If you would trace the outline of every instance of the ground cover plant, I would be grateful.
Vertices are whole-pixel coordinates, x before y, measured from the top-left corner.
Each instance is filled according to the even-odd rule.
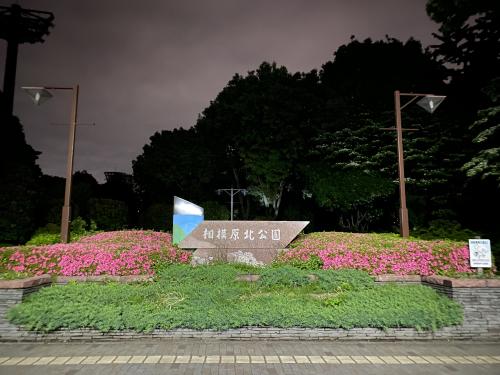
[[[467,243],[447,240],[421,240],[413,238],[407,239],[402,238],[395,234],[380,234],[329,232],[306,234],[292,243],[292,249],[279,257],[276,262],[280,264],[290,264],[300,268],[309,269],[340,269],[349,268],[363,270],[373,275],[386,274],[409,275],[409,274],[426,275],[438,274],[451,276],[476,272],[469,265],[469,251]]]
[[[4,278],[45,274],[71,276],[123,275],[154,274],[153,266],[157,263],[189,263],[191,254],[171,246],[171,236],[168,232],[138,231],[125,231],[105,232],[83,237],[76,241],[68,244],[58,244],[39,246],[25,246],[0,248],[0,272]]]
[[[103,331],[128,329],[140,331],[150,331],[156,328],[171,329],[175,328],[214,329],[220,330],[245,326],[350,328],[355,327],[415,327],[421,329],[432,329],[462,323],[462,311],[457,303],[424,286],[376,285],[367,273],[355,270],[325,270],[307,271],[288,266],[276,268],[269,267],[252,269],[235,265],[220,264],[208,266],[171,265],[162,268],[151,282],[132,284],[106,283],[71,283],[67,285],[43,288],[9,311],[8,316],[13,323],[22,325],[31,330],[51,331],[60,328],[94,328]],[[239,274],[261,274],[258,282],[236,281]]]

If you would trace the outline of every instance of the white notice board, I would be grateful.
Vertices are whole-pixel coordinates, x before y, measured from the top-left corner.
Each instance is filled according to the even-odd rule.
[[[480,267],[491,268],[492,263],[491,258],[491,248],[489,239],[469,239],[470,264],[471,267]]]

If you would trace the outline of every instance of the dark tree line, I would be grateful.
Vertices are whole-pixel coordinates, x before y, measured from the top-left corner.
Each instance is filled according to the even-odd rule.
[[[440,224],[446,228],[462,226],[493,238],[499,237],[500,185],[499,95],[500,89],[500,14],[498,1],[485,0],[429,0],[427,6],[428,15],[440,25],[437,44],[424,51],[419,41],[411,39],[405,42],[390,38],[378,41],[353,39],[336,51],[332,60],[323,64],[321,69],[303,73],[289,72],[285,67],[266,62],[247,74],[234,76],[189,129],[164,130],[153,135],[141,154],[133,162],[133,176],[123,176],[100,186],[89,174],[76,175],[73,201],[79,215],[87,219],[109,212],[127,212],[123,226],[168,229],[174,194],[205,206],[208,218],[228,218],[227,196],[217,196],[216,189],[232,187],[248,189],[249,195],[236,195],[236,219],[290,219],[311,220],[310,230],[397,231],[399,205],[395,132],[381,129],[394,127],[393,91],[445,94],[447,99],[432,116],[416,105],[407,106],[402,113],[404,127],[419,129],[404,134],[405,164],[411,230]],[[59,183],[61,191],[52,198],[62,200],[62,185],[53,178],[42,176],[34,163],[37,154],[29,146],[24,148],[24,159],[31,169],[26,176],[43,181],[42,186]],[[112,205],[113,209],[97,209],[95,199],[100,199],[101,206]],[[26,177],[26,197],[30,196],[30,179]],[[37,208],[46,215],[51,210]],[[25,210],[38,210],[26,204]],[[8,198],[9,188],[3,187]],[[45,217],[40,223],[53,219]]]

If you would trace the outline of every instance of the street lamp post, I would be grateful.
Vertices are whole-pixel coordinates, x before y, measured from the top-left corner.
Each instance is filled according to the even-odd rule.
[[[68,142],[67,158],[66,177],[64,203],[62,210],[61,225],[61,241],[67,244],[70,240],[71,199],[73,166],[75,142],[78,108],[79,86],[78,84],[72,87],[22,87],[32,98],[35,104],[39,105],[52,97],[50,90],[71,90],[73,94],[70,127]]]
[[[230,189],[217,189],[217,193],[220,195],[221,192],[224,192],[230,195],[231,198],[230,203],[231,207],[230,212],[230,220],[233,221],[233,214],[234,200],[234,196],[239,193],[241,192],[244,195],[248,194],[246,189],[235,189],[231,187]]]
[[[417,99],[422,98],[416,103],[432,114],[437,107],[444,100],[445,96],[440,96],[429,94],[403,93],[397,90],[394,92],[395,112],[397,139],[398,167],[399,182],[400,204],[399,216],[400,220],[400,233],[402,237],[409,237],[409,227],[408,210],[406,204],[405,177],[404,172],[403,136],[403,130],[416,130],[414,129],[403,129],[402,126],[401,111],[406,107]],[[411,97],[411,99],[402,106],[401,105],[401,96]]]

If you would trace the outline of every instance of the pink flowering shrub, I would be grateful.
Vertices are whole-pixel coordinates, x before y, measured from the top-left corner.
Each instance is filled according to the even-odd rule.
[[[292,245],[292,249],[280,255],[276,262],[281,263],[289,263],[303,268],[312,267],[319,267],[325,269],[339,269],[346,268],[363,270],[373,275],[386,274],[408,275],[413,274],[422,275],[468,273],[476,272],[469,265],[469,252],[468,245],[462,242],[442,241],[430,241],[411,239],[403,239],[396,235],[330,232],[312,233],[299,238]]]
[[[106,232],[81,238],[78,242],[66,244],[59,244],[31,247],[27,246],[18,248],[14,251],[7,248],[0,248],[0,252],[9,251],[13,253],[8,257],[3,257],[5,263],[3,267],[10,271],[18,273],[36,275],[47,274],[71,276],[124,275],[154,274],[153,268],[154,262],[183,263],[189,263],[191,256],[190,252],[182,251],[172,246],[171,235],[167,233],[135,230],[137,231],[124,231]]]

